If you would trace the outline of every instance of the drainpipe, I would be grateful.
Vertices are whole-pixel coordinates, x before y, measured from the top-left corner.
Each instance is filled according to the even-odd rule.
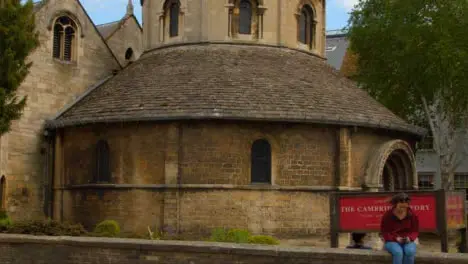
[[[53,187],[53,173],[54,165],[53,167],[54,155],[54,144],[55,136],[54,132],[46,129],[43,134],[45,143],[43,150],[43,155],[45,156],[43,160],[44,164],[44,177],[45,183],[43,187],[44,201],[43,207],[43,211],[45,216],[51,218],[53,214],[53,202],[54,198]]]

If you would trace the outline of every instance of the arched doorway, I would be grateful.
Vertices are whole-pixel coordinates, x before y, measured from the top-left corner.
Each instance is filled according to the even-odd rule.
[[[364,185],[368,190],[377,191],[393,191],[414,189],[413,187],[417,186],[417,182],[414,153],[406,141],[399,140],[393,140],[380,145],[370,157],[368,163]]]
[[[411,189],[412,187],[413,169],[412,171],[411,161],[407,155],[401,150],[394,150],[388,157],[385,163],[384,168],[382,174],[382,187],[384,191],[394,191]]]

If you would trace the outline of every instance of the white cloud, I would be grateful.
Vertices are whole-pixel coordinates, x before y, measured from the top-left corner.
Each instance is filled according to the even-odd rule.
[[[359,0],[335,0],[335,1],[339,7],[340,6],[348,10],[351,10],[358,2],[359,4]]]

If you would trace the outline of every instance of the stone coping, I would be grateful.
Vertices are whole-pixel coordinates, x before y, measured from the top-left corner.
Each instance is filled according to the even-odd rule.
[[[173,241],[153,240],[110,238],[80,237],[73,237],[59,236],[55,237],[47,236],[18,235],[14,234],[0,234],[0,244],[30,244],[53,245],[62,245],[78,247],[94,247],[106,249],[114,249],[135,250],[151,252],[180,252],[208,254],[219,254],[242,255],[255,256],[298,257],[300,258],[319,255],[322,258],[333,257],[344,258],[348,256],[354,259],[358,258],[364,261],[373,260],[390,260],[390,255],[384,251],[340,249],[328,248],[298,247],[289,247],[262,245],[240,244],[194,241]],[[436,263],[468,263],[468,254],[429,253],[422,252],[417,254],[417,259],[423,262]]]
[[[348,190],[352,191],[361,190],[361,188],[335,187],[333,186],[284,186],[265,184],[238,185],[224,184],[82,184],[80,185],[70,185],[62,187],[57,187],[53,189],[56,190],[88,189],[148,189],[152,190],[165,189],[208,189],[231,190],[265,190],[288,191],[299,191],[322,192],[326,192],[344,190]]]

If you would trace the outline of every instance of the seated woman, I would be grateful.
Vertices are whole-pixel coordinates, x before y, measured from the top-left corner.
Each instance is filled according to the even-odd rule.
[[[394,196],[391,201],[393,207],[383,215],[381,223],[381,234],[385,243],[385,248],[392,256],[393,260],[392,264],[411,264],[415,263],[416,245],[414,242],[419,236],[419,220],[417,215],[415,215],[409,206],[410,198],[406,193],[401,193]]]
[[[363,240],[366,235],[365,233],[352,233],[352,236],[353,244],[346,247],[349,249],[371,249],[373,248],[364,245],[364,241]]]

